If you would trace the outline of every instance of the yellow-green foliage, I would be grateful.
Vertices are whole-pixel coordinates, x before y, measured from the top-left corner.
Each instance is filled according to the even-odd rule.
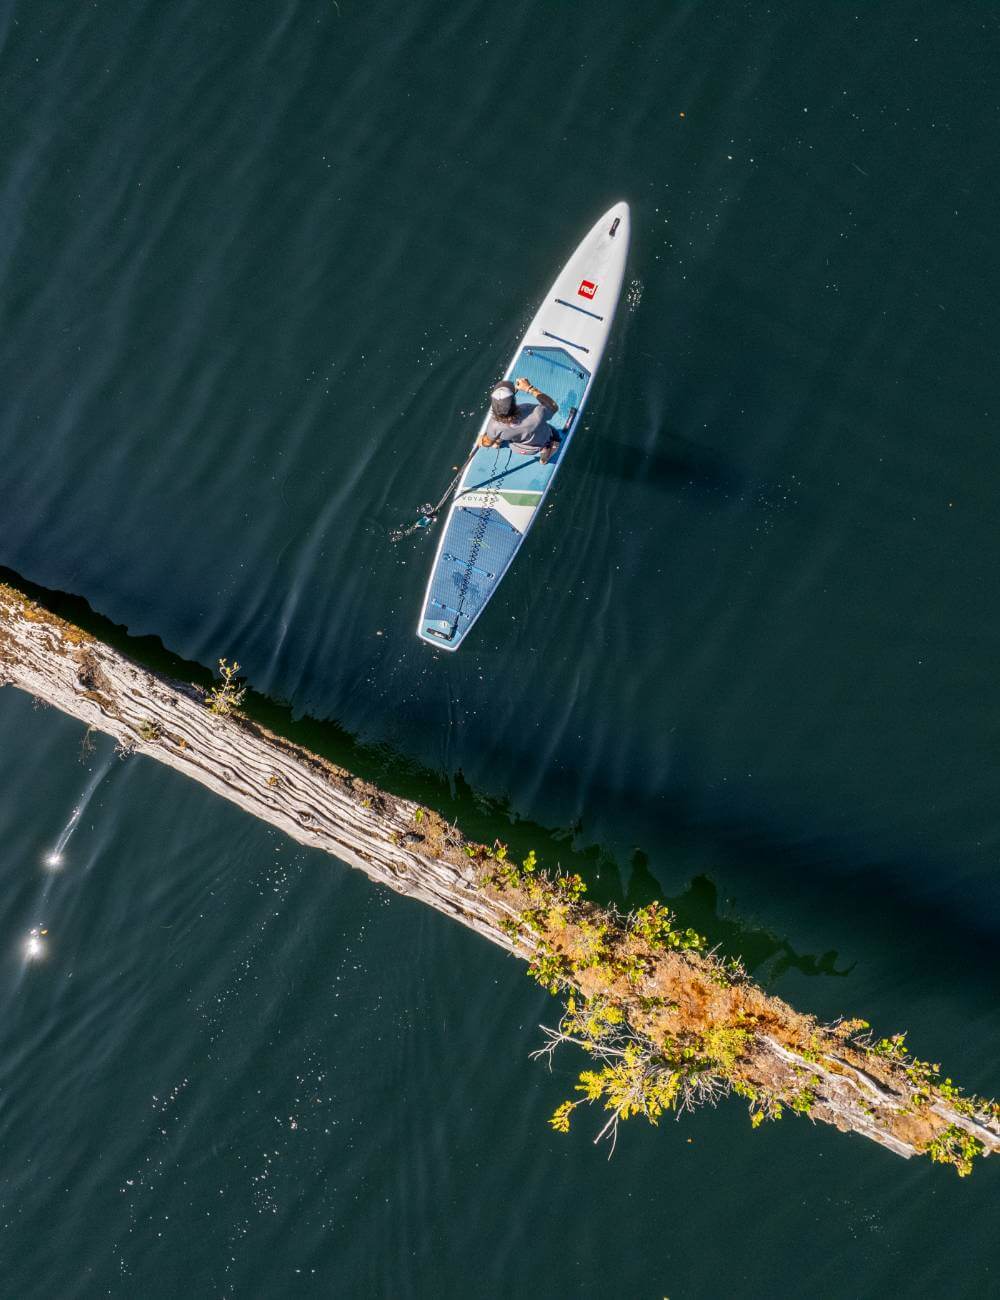
[[[630,984],[637,985],[650,968],[650,960],[641,954],[629,953],[615,958],[610,968],[614,975],[624,976]]]
[[[723,1071],[728,1072],[734,1068],[739,1057],[744,1054],[750,1042],[750,1035],[745,1029],[718,1025],[710,1027],[701,1037],[700,1049],[702,1055]]]
[[[624,1022],[624,1014],[620,1007],[602,998],[587,999],[572,993],[567,997],[566,1010],[561,1027],[564,1033],[581,1039],[585,1050],[592,1050],[600,1040],[620,1029]]]
[[[668,908],[655,901],[645,907],[637,910],[631,918],[630,931],[655,947],[679,950],[697,950],[704,946],[704,938],[690,928],[681,930],[674,927],[675,918]]]
[[[614,1119],[626,1119],[642,1114],[655,1125],[663,1113],[676,1105],[682,1080],[682,1073],[667,1068],[651,1066],[648,1055],[636,1044],[629,1044],[616,1061],[606,1064],[602,1069],[582,1071],[574,1090],[585,1094],[576,1101],[565,1101],[556,1110],[548,1122],[558,1132],[569,1132],[571,1113],[576,1106],[586,1103],[602,1102],[604,1109],[613,1113]]]
[[[561,896],[571,901],[576,901],[586,893],[587,887],[581,876],[575,874],[561,875],[556,878],[555,885]]]
[[[600,965],[607,960],[609,954],[607,946],[609,927],[605,923],[586,917],[578,922],[573,962],[575,971],[583,971]]]
[[[906,1033],[902,1032],[891,1036],[880,1039],[871,1046],[870,1051],[876,1055],[895,1060],[903,1060],[907,1057]]]
[[[788,1103],[791,1109],[799,1114],[809,1114],[816,1099],[816,1093],[814,1088],[807,1086],[789,1098]]]
[[[866,1049],[877,1057],[889,1060],[902,1066],[908,1079],[915,1087],[911,1105],[918,1107],[928,1105],[935,1097],[944,1100],[958,1113],[971,1118],[979,1111],[987,1112],[990,1104],[975,1096],[968,1096],[949,1078],[940,1079],[941,1065],[909,1056],[906,1044],[906,1035],[904,1031],[878,1040]],[[953,1159],[947,1163],[956,1163]]]
[[[537,866],[537,858],[533,849],[519,865],[510,859],[508,847],[497,840],[491,850],[481,846],[467,845],[465,850],[469,857],[484,857],[492,864],[486,876],[492,884],[505,888],[526,888],[533,894],[532,886],[540,887],[540,882],[533,879]]]
[[[214,713],[221,716],[230,716],[238,710],[246,694],[246,688],[237,686],[235,680],[240,668],[239,663],[234,661],[231,666],[225,658],[220,658],[218,664],[221,681],[209,690],[206,697],[208,708]]]
[[[957,1125],[950,1125],[929,1144],[926,1150],[933,1162],[952,1164],[961,1178],[972,1172],[974,1159],[983,1153],[984,1149],[982,1142],[964,1129]]]
[[[556,994],[565,986],[569,972],[567,958],[546,948],[538,951],[529,964],[528,970],[530,975],[550,993]]]

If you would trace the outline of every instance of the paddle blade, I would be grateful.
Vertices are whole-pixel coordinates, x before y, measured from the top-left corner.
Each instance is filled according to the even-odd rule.
[[[391,530],[390,535],[390,541],[395,543],[419,531],[430,528],[436,520],[436,512],[432,511],[430,507],[425,506],[415,522],[406,528]]]

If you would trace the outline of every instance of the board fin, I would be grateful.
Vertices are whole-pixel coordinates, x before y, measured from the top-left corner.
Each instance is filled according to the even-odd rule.
[[[454,638],[458,624],[449,624],[442,619],[434,623],[427,622],[424,627],[424,632],[428,635],[433,636],[446,641],[450,641]]]

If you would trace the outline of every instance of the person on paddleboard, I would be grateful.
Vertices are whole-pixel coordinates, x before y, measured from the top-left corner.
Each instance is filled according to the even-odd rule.
[[[526,378],[520,377],[513,383],[504,379],[491,393],[491,413],[486,429],[479,440],[482,447],[492,447],[505,444],[521,455],[538,455],[540,463],[547,463],[559,445],[560,439],[547,421],[558,411],[558,404],[549,396],[530,384]],[[518,404],[514,398],[517,391],[525,392],[535,399],[536,405]]]

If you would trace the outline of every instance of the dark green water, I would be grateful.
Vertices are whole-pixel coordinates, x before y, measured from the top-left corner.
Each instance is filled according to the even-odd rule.
[[[0,4],[0,563],[202,663],[238,656],[255,688],[372,746],[388,781],[475,791],[494,834],[506,834],[500,804],[587,858],[595,888],[682,899],[686,919],[751,957],[758,977],[804,1010],[864,1015],[981,1092],[1000,1091],[997,965],[1000,835],[995,393],[1000,29],[990,7],[544,3],[94,4]],[[740,1106],[622,1134],[614,1160],[545,1126],[578,1061],[549,1074],[526,1058],[551,1007],[515,965],[473,937],[279,837],[146,760],[80,752],[81,729],[9,691],[0,694],[0,1291],[9,1296],[876,1296],[983,1296],[997,1289],[997,1170],[990,1161],[968,1182],[795,1119],[753,1134]],[[386,534],[444,486],[539,295],[593,218],[619,197],[633,204],[629,290],[599,384],[547,514],[459,655],[437,656],[413,636],[430,547],[391,548]],[[22,941],[33,925],[48,927],[46,959],[26,964]],[[67,831],[61,870],[42,864]]]

